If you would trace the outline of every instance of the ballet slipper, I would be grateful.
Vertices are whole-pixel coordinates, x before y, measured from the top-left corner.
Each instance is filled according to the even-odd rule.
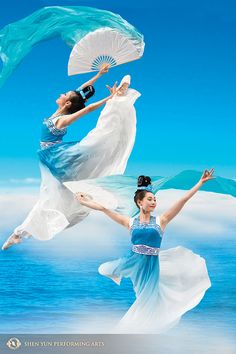
[[[10,235],[10,236],[4,244],[3,243],[2,250],[6,250],[12,246],[14,245],[22,242],[22,237],[19,235],[17,235],[13,233],[13,234]]]

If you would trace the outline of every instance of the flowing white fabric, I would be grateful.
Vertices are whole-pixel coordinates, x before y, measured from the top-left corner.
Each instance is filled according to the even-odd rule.
[[[72,175],[76,175],[76,180],[106,176],[124,173],[128,160],[134,144],[136,132],[136,114],[134,104],[140,93],[133,89],[128,89],[127,93],[123,96],[115,96],[108,101],[101,113],[96,126],[86,137],[72,147],[74,153],[78,151],[78,162]],[[64,229],[77,223],[84,219],[89,213],[88,209],[80,205],[75,199],[73,193],[61,184],[51,173],[47,167],[40,165],[42,180],[39,199],[23,223],[14,230],[15,234],[20,235],[25,235],[29,234],[40,240],[49,240]]]
[[[158,261],[150,269],[145,265],[146,258],[137,256],[134,265],[134,269],[129,269],[127,265],[127,260],[123,258],[102,264],[99,268],[99,273],[110,278],[119,285],[122,277],[128,277],[133,274],[140,273],[146,267],[145,274],[145,279],[139,279],[138,284],[144,283],[141,293],[136,288],[137,297],[135,301],[120,321],[116,327],[111,330],[112,333],[162,333],[167,331],[178,323],[182,315],[199,304],[203,297],[206,291],[211,285],[206,265],[204,259],[190,250],[180,246],[159,252],[159,263],[158,257],[154,258]],[[119,274],[119,269],[122,269]]]

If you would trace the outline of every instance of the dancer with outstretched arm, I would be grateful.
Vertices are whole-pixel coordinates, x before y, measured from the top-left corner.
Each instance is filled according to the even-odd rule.
[[[205,292],[211,285],[204,259],[186,248],[178,247],[167,250],[160,250],[165,228],[180,212],[186,203],[194,196],[204,183],[214,178],[212,170],[205,170],[197,184],[193,187],[169,209],[156,218],[152,215],[157,203],[156,198],[152,191],[151,179],[147,176],[139,176],[137,190],[134,196],[134,201],[140,211],[139,216],[134,218],[128,217],[108,209],[88,198],[83,193],[77,193],[76,197],[81,204],[87,207],[104,213],[114,221],[120,224],[129,230],[131,237],[132,249],[128,255],[116,260],[102,264],[99,268],[99,273],[110,278],[119,285],[123,277],[131,279],[136,296],[136,300],[121,320],[115,330],[119,333],[162,333],[174,326],[180,319],[183,314],[197,305],[203,297]]]
[[[38,201],[22,224],[18,226],[4,244],[2,248],[4,251],[13,245],[20,243],[23,239],[32,236],[40,240],[49,240],[61,231],[78,223],[88,215],[88,209],[80,205],[74,200],[73,195],[62,183],[66,181],[77,181],[83,179],[100,177],[115,174],[123,174],[135,141],[136,129],[136,114],[134,106],[135,101],[140,95],[136,90],[129,88],[130,82],[130,76],[126,75],[122,80],[119,86],[107,87],[110,91],[108,96],[101,100],[85,106],[85,102],[93,95],[95,91],[92,85],[101,75],[108,71],[108,67],[104,66],[98,74],[75,91],[70,91],[61,95],[56,101],[58,108],[55,113],[43,122],[40,146],[38,153],[42,180],[40,190],[40,196]],[[67,128],[80,118],[99,108],[105,104],[95,128],[91,131],[79,142],[62,142],[67,132]]]

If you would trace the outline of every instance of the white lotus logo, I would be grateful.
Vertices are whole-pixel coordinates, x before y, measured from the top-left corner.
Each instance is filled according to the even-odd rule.
[[[6,344],[9,348],[14,350],[18,349],[21,345],[21,343],[19,339],[17,338],[10,338]]]

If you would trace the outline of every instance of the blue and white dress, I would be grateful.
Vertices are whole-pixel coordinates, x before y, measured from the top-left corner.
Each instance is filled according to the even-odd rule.
[[[40,146],[41,148],[38,152],[39,159],[42,165],[48,168],[55,178],[57,178],[60,182],[64,182],[68,179],[72,179],[75,174],[77,161],[81,156],[78,150],[78,142],[63,142],[63,138],[67,132],[67,127],[63,128],[56,128],[56,122],[62,118],[62,115],[58,115],[44,120],[42,125]]]
[[[83,179],[94,178],[116,174],[123,174],[125,170],[128,160],[134,144],[136,133],[136,114],[134,106],[135,101],[141,95],[135,89],[128,89],[126,94],[122,96],[115,96],[107,102],[99,117],[96,127],[91,131],[79,142],[63,142],[63,139],[67,132],[67,128],[58,129],[55,124],[62,116],[52,117],[43,121],[41,140],[41,148],[38,152],[40,163],[42,181],[40,191],[40,196],[38,201],[22,224],[17,227],[14,231],[16,235],[31,235],[40,240],[49,240],[66,228],[74,225],[83,220],[88,215],[89,210],[78,203],[75,199],[73,194],[62,183],[66,181],[78,181]]]
[[[163,333],[178,323],[182,315],[197,305],[203,297],[206,291],[211,285],[204,259],[186,248],[180,247],[173,248],[161,251],[160,249],[163,236],[158,217],[151,216],[149,223],[140,223],[138,216],[130,220],[130,231],[131,235],[132,249],[128,255],[122,258],[109,262],[103,263],[99,268],[99,273],[110,278],[120,285],[121,278],[131,278],[136,296],[136,300],[132,305],[114,330],[117,333]]]

